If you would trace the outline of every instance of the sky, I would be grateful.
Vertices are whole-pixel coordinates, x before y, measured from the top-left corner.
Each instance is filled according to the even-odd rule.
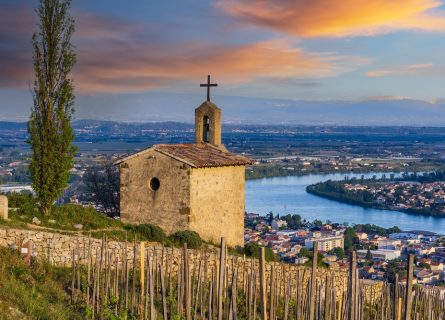
[[[71,12],[76,24],[76,31],[73,38],[78,61],[73,71],[75,86],[77,118],[132,120],[138,117],[125,117],[125,112],[120,112],[119,119],[108,116],[119,109],[132,111],[133,105],[146,106],[146,111],[141,118],[147,121],[182,119],[183,113],[190,113],[205,97],[205,90],[199,87],[209,73],[219,85],[212,94],[216,103],[224,97],[240,97],[230,106],[242,108],[242,98],[269,101],[360,101],[386,99],[413,100],[442,105],[445,94],[445,2],[437,0],[286,0],[276,1],[254,0],[130,0],[73,0]],[[34,0],[0,0],[0,120],[26,120],[32,105],[31,87],[33,79],[31,37],[39,25],[34,10],[39,2]],[[164,104],[177,103],[179,107],[165,113],[159,101],[160,95]]]

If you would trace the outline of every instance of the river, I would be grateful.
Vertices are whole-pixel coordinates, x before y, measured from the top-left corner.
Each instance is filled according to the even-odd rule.
[[[324,221],[329,220],[333,222],[355,224],[362,224],[369,223],[384,227],[398,226],[403,230],[422,230],[445,234],[445,218],[441,218],[407,214],[402,212],[364,208],[360,206],[346,204],[312,195],[306,192],[306,186],[317,182],[329,180],[343,180],[345,175],[360,178],[363,174],[339,174],[324,174],[267,178],[250,180],[246,181],[246,211],[265,215],[271,211],[275,214],[299,214],[304,219],[311,221],[318,219]],[[370,178],[374,175],[380,176],[384,173],[364,173],[365,178]],[[387,178],[391,173],[386,173]]]

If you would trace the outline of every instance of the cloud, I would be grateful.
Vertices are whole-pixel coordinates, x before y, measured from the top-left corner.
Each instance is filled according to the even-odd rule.
[[[428,31],[445,31],[445,16],[438,13],[438,9],[442,4],[441,0],[343,0],[339,1],[325,0],[284,0],[278,1],[256,0],[219,0],[215,6],[244,23],[306,37],[338,37],[364,35],[373,35],[398,30],[414,29]]]
[[[376,77],[399,76],[445,76],[445,66],[441,66],[435,65],[431,63],[421,63],[423,64],[418,64],[404,65],[396,67],[384,69],[377,70],[373,70],[363,73],[367,77]]]
[[[32,9],[22,6],[0,5],[0,87],[9,87],[26,86],[31,78],[28,77],[30,73],[28,69],[32,68],[31,57],[32,57],[31,48],[31,39],[32,31],[29,31],[36,23],[32,16]]]
[[[111,92],[116,93],[145,91],[176,84],[185,81],[201,81],[210,72],[216,79],[232,83],[248,82],[260,78],[279,78],[283,79],[306,78],[314,79],[334,76],[352,70],[358,65],[367,64],[366,59],[354,56],[343,56],[332,53],[315,54],[307,52],[285,41],[268,41],[252,43],[222,44],[201,41],[197,43],[190,41],[166,39],[160,30],[162,26],[133,23],[127,21],[75,10],[76,32],[73,38],[78,58],[78,62],[73,72],[77,92],[88,93]],[[0,6],[1,17],[24,16],[24,20],[8,18],[5,22],[0,20],[0,82],[0,87],[26,87],[33,78],[30,41],[32,33],[36,28],[36,21],[31,8],[14,6],[4,7]]]
[[[273,42],[262,42],[253,44],[241,45],[181,45],[167,49],[159,50],[156,45],[151,43],[138,45],[131,48],[118,46],[113,49],[105,47],[79,53],[79,66],[76,72],[76,79],[80,89],[85,92],[106,91],[121,92],[149,90],[182,81],[190,80],[198,82],[202,80],[206,74],[211,73],[219,80],[235,83],[249,82],[257,78],[279,78],[283,79],[300,78],[318,78],[334,76],[352,69],[352,65],[363,64],[366,60],[355,57],[349,57],[338,56],[333,53],[324,55],[309,54],[297,48],[289,47]]]
[[[380,77],[387,76],[392,74],[392,71],[390,70],[376,70],[372,71],[369,71],[364,74],[365,76],[370,77]]]

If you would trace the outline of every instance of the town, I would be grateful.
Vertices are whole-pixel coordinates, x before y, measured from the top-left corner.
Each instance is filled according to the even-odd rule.
[[[360,278],[372,280],[388,280],[393,281],[395,274],[399,275],[400,282],[406,280],[405,270],[409,253],[415,255],[416,267],[414,271],[416,283],[429,286],[444,286],[445,274],[444,270],[445,258],[445,236],[438,235],[427,232],[403,232],[396,227],[388,230],[368,225],[356,225],[352,227],[340,224],[324,223],[318,220],[310,222],[301,219],[299,215],[288,215],[281,217],[274,217],[272,213],[265,217],[252,213],[247,213],[245,217],[245,242],[270,248],[282,261],[295,264],[310,265],[311,253],[314,243],[317,243],[318,249],[323,266],[330,269],[347,270],[349,265],[346,252],[350,249],[356,249],[359,264],[358,266]]]
[[[428,183],[406,182],[398,182],[368,185],[358,184],[345,184],[344,189],[348,192],[356,193],[357,191],[369,193],[370,202],[373,202],[377,205],[393,210],[400,210],[398,211],[412,210],[436,212],[439,214],[445,214],[445,182],[441,181]]]

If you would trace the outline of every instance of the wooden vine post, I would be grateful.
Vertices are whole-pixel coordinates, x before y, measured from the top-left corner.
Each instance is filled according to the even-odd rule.
[[[220,251],[219,268],[218,286],[217,290],[218,306],[218,320],[222,320],[223,316],[223,291],[225,279],[225,270],[226,258],[225,254],[226,252],[225,243],[225,239],[223,236],[221,239]]]
[[[142,308],[143,303],[145,300],[145,242],[141,241],[140,244],[140,287],[141,285],[140,295],[141,307],[138,314],[142,314]]]
[[[184,243],[184,248],[183,246],[184,254],[184,274],[185,294],[185,298],[186,316],[186,320],[190,320],[192,319],[191,314],[191,294],[190,273],[190,269],[188,255],[187,243]]]
[[[399,318],[399,299],[398,288],[399,278],[399,274],[396,272],[394,276],[393,301],[392,300],[393,306],[393,319],[398,320]]]
[[[316,275],[317,271],[318,255],[318,243],[317,241],[313,241],[313,253],[312,266],[310,284],[310,297],[309,316],[309,320],[314,320],[315,318],[316,296]]]
[[[265,259],[266,261],[265,254],[265,248],[261,246],[259,254],[259,261],[260,267],[259,265],[260,279],[260,306],[261,318],[262,320],[266,320],[267,318],[267,312],[266,308],[267,304],[266,289],[266,280]]]
[[[349,302],[348,319],[351,320],[355,320],[356,318],[356,295],[355,297],[356,289],[356,253],[353,249],[350,254],[349,269],[349,273],[348,294],[348,304]]]
[[[411,319],[412,299],[412,289],[414,261],[414,255],[410,253],[408,260],[408,266],[407,268],[408,270],[406,287],[405,302],[405,307],[404,318],[405,320],[409,320]]]

